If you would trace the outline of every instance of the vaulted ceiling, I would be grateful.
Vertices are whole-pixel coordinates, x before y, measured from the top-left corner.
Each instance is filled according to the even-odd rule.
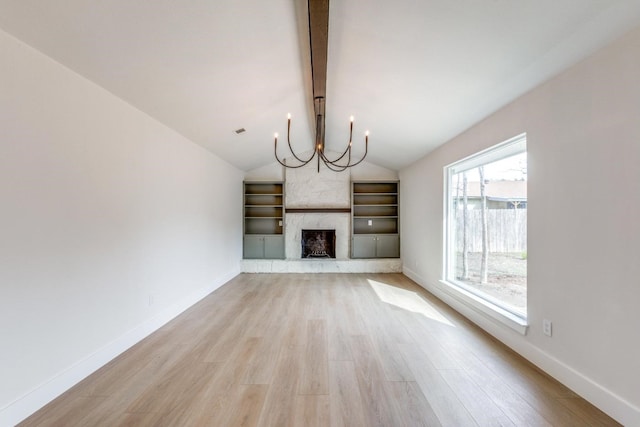
[[[273,162],[273,132],[286,133],[286,113],[293,115],[292,141],[299,150],[311,149],[314,129],[307,7],[306,0],[68,0],[55,2],[40,0],[0,0],[0,28],[49,56],[245,171]],[[640,0],[331,0],[330,9],[326,100],[326,149],[343,150],[347,140],[349,115],[355,115],[356,147],[366,128],[371,131],[368,160],[391,169],[403,168],[517,97],[640,24]],[[235,134],[240,127],[247,132]]]

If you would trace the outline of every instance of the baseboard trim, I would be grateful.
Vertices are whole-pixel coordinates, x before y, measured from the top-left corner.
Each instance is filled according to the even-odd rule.
[[[560,360],[530,343],[524,336],[518,335],[503,325],[481,312],[458,300],[449,293],[442,290],[439,285],[430,284],[415,272],[405,266],[402,273],[443,301],[464,316],[538,367],[565,385],[623,425],[640,425],[640,409],[616,394]]]
[[[213,283],[198,290],[172,305],[162,311],[85,358],[81,360],[44,383],[36,387],[0,410],[0,426],[12,426],[22,421],[88,376],[131,347],[154,332],[205,297],[241,273],[239,266],[217,278]]]

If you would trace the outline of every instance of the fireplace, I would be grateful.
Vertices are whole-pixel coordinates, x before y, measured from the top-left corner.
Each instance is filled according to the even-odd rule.
[[[335,252],[335,230],[307,230],[303,229],[301,242],[302,250],[301,258],[336,258]]]

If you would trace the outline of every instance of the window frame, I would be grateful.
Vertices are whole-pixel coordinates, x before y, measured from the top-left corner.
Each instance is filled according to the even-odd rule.
[[[472,287],[455,279],[455,251],[456,247],[453,241],[455,237],[455,221],[451,221],[451,216],[454,211],[451,189],[453,175],[476,168],[482,165],[495,162],[527,151],[527,136],[525,132],[514,137],[485,149],[445,166],[443,170],[444,174],[444,207],[443,266],[441,283],[445,285],[444,289],[447,293],[488,316],[498,320],[521,333],[526,335],[527,323],[527,310],[523,313],[512,309],[498,299],[483,293]]]

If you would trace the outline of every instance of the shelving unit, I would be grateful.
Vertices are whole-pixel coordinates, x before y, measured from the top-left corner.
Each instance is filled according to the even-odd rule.
[[[244,182],[244,222],[243,255],[245,259],[284,259],[284,237],[283,233],[284,213],[284,187],[282,182]]]
[[[400,257],[399,232],[399,181],[359,181],[352,184],[352,258],[396,258]]]

